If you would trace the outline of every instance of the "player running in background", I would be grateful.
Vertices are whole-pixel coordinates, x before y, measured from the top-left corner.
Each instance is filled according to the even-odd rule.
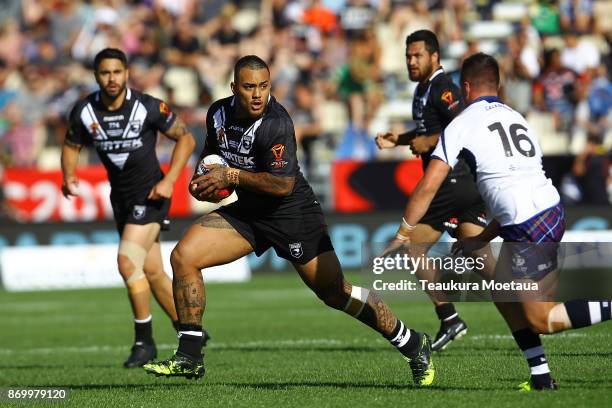
[[[565,231],[564,212],[558,192],[544,173],[541,160],[542,154],[537,137],[531,130],[524,117],[497,99],[500,80],[498,63],[493,57],[479,52],[464,61],[461,73],[461,84],[467,107],[444,131],[432,155],[432,160],[423,178],[418,184],[406,208],[397,239],[391,242],[387,251],[400,247],[411,241],[415,226],[426,213],[427,209],[452,168],[456,166],[460,157],[465,157],[477,179],[478,188],[494,219],[480,235],[459,242],[458,246],[465,254],[499,236],[509,243],[521,243],[522,258],[527,266],[526,277],[538,274],[536,280],[541,280],[556,270],[556,252],[547,255],[544,247],[559,243]],[[572,328],[586,327],[612,318],[611,301],[595,301],[576,300],[563,303],[530,301],[501,303],[496,304],[509,326],[530,367],[531,375],[529,382],[520,385],[523,390],[557,389],[556,382],[552,379],[539,334],[549,334]],[[503,247],[498,266],[512,268],[513,275],[521,278],[525,273],[514,266],[511,259],[504,258]],[[510,257],[518,254],[511,249]]]
[[[301,173],[298,165],[293,124],[286,110],[271,95],[270,73],[267,64],[258,57],[250,55],[237,61],[231,86],[233,96],[216,101],[208,110],[206,144],[202,155],[221,154],[232,167],[214,167],[208,174],[193,178],[191,192],[198,199],[214,202],[218,190],[235,185],[239,200],[203,217],[187,231],[172,253],[174,295],[180,323],[178,351],[167,360],[145,365],[147,372],[160,376],[180,376],[198,378],[204,375],[204,364],[200,346],[205,297],[202,269],[231,262],[252,252],[259,256],[272,246],[280,257],[291,262],[303,281],[326,305],[349,314],[380,333],[407,359],[416,385],[431,385],[435,371],[430,358],[431,348],[430,336],[412,330],[392,313],[387,305],[370,290],[352,285],[345,280],[329,236],[321,208],[311,188]]]
[[[421,157],[424,171],[431,160],[431,154],[443,129],[463,110],[463,103],[459,89],[445,72],[440,64],[440,51],[436,35],[428,30],[420,30],[412,33],[406,38],[406,61],[410,80],[419,83],[414,94],[412,113],[417,128],[408,132],[397,135],[390,132],[377,134],[376,141],[379,148],[390,148],[400,145],[409,145],[413,153]],[[485,208],[466,163],[462,159],[445,180],[424,217],[420,220],[411,236],[411,242],[418,245],[418,251],[426,253],[441,236],[445,229],[451,236],[463,238],[478,235],[486,225]],[[443,349],[453,340],[467,333],[467,325],[459,316],[453,304],[432,298],[441,325],[432,346],[434,351]],[[419,270],[420,277],[427,272]]]
[[[65,196],[78,196],[78,179],[75,173],[81,148],[85,145],[93,145],[106,169],[111,186],[110,197],[116,225],[120,238],[117,261],[119,271],[126,285],[134,316],[135,328],[135,339],[129,358],[123,363],[126,368],[138,367],[156,357],[156,349],[152,334],[152,318],[150,308],[150,298],[151,292],[176,327],[178,319],[173,301],[171,281],[163,269],[159,239],[161,226],[167,216],[174,183],[184,167],[195,146],[195,141],[183,122],[172,112],[167,104],[146,94],[140,93],[127,87],[128,73],[126,56],[121,50],[107,48],[97,54],[94,61],[94,74],[100,89],[76,103],[70,114],[69,126],[62,149],[61,165],[63,176],[62,190]],[[176,142],[168,173],[163,174],[155,152],[158,130]]]

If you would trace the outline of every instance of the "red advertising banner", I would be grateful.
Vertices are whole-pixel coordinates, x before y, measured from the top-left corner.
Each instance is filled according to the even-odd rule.
[[[109,199],[110,187],[104,166],[85,166],[76,171],[79,178],[79,197],[68,199],[63,197],[61,190],[61,171],[41,171],[34,169],[6,169],[4,179],[4,191],[8,200],[18,212],[20,219],[27,222],[64,221],[87,221],[107,219],[112,219],[112,210]],[[170,212],[170,216],[186,216],[191,214],[190,197],[187,189],[191,174],[190,169],[184,169],[180,176],[175,184]]]
[[[412,192],[423,175],[422,164],[420,159],[399,162],[395,161],[368,162],[354,161],[335,161],[332,168],[333,192],[333,210],[339,212],[366,212],[380,210],[395,210],[403,208]]]

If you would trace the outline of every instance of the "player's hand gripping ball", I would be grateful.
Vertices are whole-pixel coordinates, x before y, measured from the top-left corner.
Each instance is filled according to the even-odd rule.
[[[224,167],[229,167],[229,165],[224,158],[220,156],[215,154],[211,154],[204,157],[198,164],[196,172],[196,176],[206,175],[211,169],[206,167],[206,165],[210,165],[217,164]],[[218,190],[216,198],[218,202],[219,201],[229,196],[234,191],[234,187],[228,187]]]

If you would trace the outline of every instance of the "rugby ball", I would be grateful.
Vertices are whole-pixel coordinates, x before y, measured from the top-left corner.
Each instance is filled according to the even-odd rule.
[[[220,156],[215,154],[211,154],[204,157],[198,164],[196,171],[196,175],[199,176],[207,174],[211,169],[206,168],[206,165],[218,164],[224,167],[229,167],[229,165],[224,158]],[[234,187],[229,187],[219,190],[217,195],[218,199],[223,199],[229,197],[234,191]]]

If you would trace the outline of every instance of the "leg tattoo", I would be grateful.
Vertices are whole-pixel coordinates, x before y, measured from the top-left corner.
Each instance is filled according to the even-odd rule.
[[[198,219],[197,223],[204,227],[208,228],[223,229],[234,229],[223,217],[218,214],[213,212],[203,216]]]
[[[173,277],[173,288],[176,308],[180,324],[201,325],[202,317],[205,307],[205,295],[202,275],[199,272],[189,279]]]

